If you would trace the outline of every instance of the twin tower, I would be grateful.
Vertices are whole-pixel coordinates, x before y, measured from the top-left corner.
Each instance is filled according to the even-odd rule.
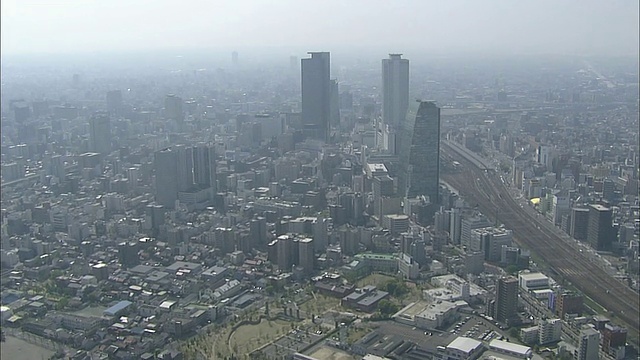
[[[409,102],[409,60],[402,58],[402,54],[390,54],[388,59],[382,59],[382,121],[376,121],[376,134],[379,149],[397,155],[400,160],[398,176],[400,193],[411,198],[423,195],[428,196],[432,203],[438,203],[439,175],[440,111],[434,102],[426,101]],[[302,116],[306,136],[327,142],[329,138],[331,125],[331,102],[332,92],[337,92],[337,82],[330,80],[330,52],[310,52],[311,58],[301,59]]]

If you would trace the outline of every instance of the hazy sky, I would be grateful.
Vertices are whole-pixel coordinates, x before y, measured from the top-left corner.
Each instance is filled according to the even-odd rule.
[[[438,53],[482,52],[556,54],[636,55],[639,41],[638,0],[311,0],[101,0],[1,0],[1,54],[98,52],[165,49],[177,47],[211,49],[249,48],[258,46],[275,47],[299,47],[311,50],[355,49],[360,47],[379,48],[385,51],[420,51]]]

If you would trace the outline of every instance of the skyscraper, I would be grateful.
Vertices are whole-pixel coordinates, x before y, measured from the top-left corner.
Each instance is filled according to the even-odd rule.
[[[103,113],[97,113],[92,116],[89,121],[90,128],[89,141],[89,146],[91,151],[104,155],[108,155],[111,150],[111,134],[110,119],[108,115],[102,112]]]
[[[499,279],[496,290],[495,317],[497,321],[504,323],[516,316],[518,299],[518,280],[514,277],[506,277]]]
[[[309,52],[311,58],[301,59],[302,113],[303,131],[309,137],[324,141],[328,141],[330,126],[330,94],[331,90],[330,77],[330,52]]]
[[[377,220],[382,221],[382,201],[383,197],[389,197],[395,195],[394,187],[394,183],[393,179],[387,175],[383,175],[374,177],[372,187],[374,198],[374,215],[379,219]]]
[[[389,59],[382,59],[382,78],[383,122],[394,127],[399,126],[405,118],[409,102],[409,60],[401,58],[402,54],[389,54]]]
[[[312,226],[312,230],[314,242],[314,251],[326,251],[328,244],[328,226],[329,220],[321,217],[318,217],[315,222],[313,222]]]
[[[51,175],[53,175],[57,177],[60,182],[64,182],[66,178],[65,156],[59,155],[55,155],[51,157]]]
[[[250,223],[250,234],[256,247],[262,248],[267,245],[267,225],[266,218],[262,217],[258,217],[251,220]]]
[[[170,149],[164,149],[159,151],[155,152],[154,157],[155,179],[155,190],[156,194],[155,199],[157,203],[167,208],[172,209],[175,207],[175,202],[177,199],[178,186],[177,171],[177,152]]]
[[[439,202],[438,194],[439,190],[440,111],[434,102],[428,101],[418,101],[419,105],[415,114],[415,120],[411,120],[415,112],[409,111],[402,131],[400,147],[400,156],[401,166],[399,186],[401,190],[400,194],[406,194],[410,199],[419,196],[428,196],[431,202],[435,204]]]
[[[211,187],[213,195],[217,192],[216,175],[216,167],[215,148],[206,144],[200,144],[193,148],[193,175],[195,184],[204,187]]]
[[[182,145],[178,145],[173,148],[176,153],[177,165],[176,163],[177,170],[174,174],[177,180],[178,191],[182,192],[190,190],[194,184],[194,176],[193,171],[194,167],[193,162],[193,148]]]

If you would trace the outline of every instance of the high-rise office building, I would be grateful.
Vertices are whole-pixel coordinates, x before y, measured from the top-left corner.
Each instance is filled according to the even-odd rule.
[[[456,245],[460,244],[461,240],[462,228],[462,219],[463,217],[460,208],[452,208],[450,214],[449,239],[451,243]]]
[[[614,200],[616,193],[615,195],[616,186],[614,181],[610,178],[605,178],[603,181],[602,188],[603,198],[608,201],[610,202]]]
[[[121,115],[122,107],[123,106],[122,93],[120,90],[112,90],[107,92],[106,97],[107,112],[112,116],[116,116]]]
[[[314,241],[314,247],[315,251],[325,251],[329,243],[328,236],[328,229],[329,219],[321,218],[323,217],[318,217],[312,224],[312,233]]]
[[[155,237],[161,225],[164,225],[166,209],[162,205],[152,204],[148,204],[145,209],[145,221],[148,222],[148,227],[151,231]]]
[[[206,144],[199,144],[193,148],[193,175],[195,184],[202,187],[211,187],[213,195],[217,192],[216,173],[216,165],[215,148]]]
[[[180,122],[184,120],[183,109],[183,99],[173,94],[170,94],[166,96],[164,104],[165,108],[165,115],[167,119],[171,119]]]
[[[589,219],[587,235],[587,240],[593,249],[600,251],[609,251],[611,248],[613,240],[612,215],[612,210],[604,206],[597,204],[589,205]]]
[[[55,155],[51,157],[51,175],[57,177],[59,182],[64,182],[66,178],[66,174],[65,157],[61,155]]]
[[[573,208],[571,213],[571,217],[569,233],[574,239],[586,242],[587,238],[589,219],[589,209],[583,208]]]
[[[378,176],[374,177],[372,185],[373,194],[374,198],[374,214],[380,222],[382,219],[382,202],[383,198],[392,196],[395,194],[394,187],[394,182],[393,178],[392,178],[385,174],[386,175]]]
[[[471,244],[472,238],[472,231],[475,229],[479,229],[493,226],[492,223],[485,216],[481,214],[470,216],[461,216],[460,227],[460,244],[464,247],[469,249]],[[473,251],[483,251],[485,250],[477,249]]]
[[[178,191],[183,192],[192,189],[194,182],[193,167],[194,169],[193,158],[193,148],[182,145],[178,145],[173,148],[176,153],[177,165],[177,171],[174,175],[177,179]]]
[[[278,268],[282,271],[287,271],[291,270],[291,267],[294,263],[295,265],[293,253],[294,247],[293,238],[286,234],[278,237],[277,242],[277,254]]]
[[[330,74],[330,52],[310,52],[311,58],[301,60],[302,111],[303,132],[309,137],[323,141],[327,141],[329,137],[330,123],[330,95],[331,91]]]
[[[265,217],[260,216],[250,221],[250,234],[252,238],[255,245],[260,248],[264,248],[267,244],[267,222]]]
[[[111,129],[109,116],[105,113],[96,113],[89,119],[89,128],[90,132],[89,137],[89,146],[91,151],[104,155],[108,155],[111,151]]]
[[[382,102],[383,122],[394,127],[401,125],[405,118],[407,112],[409,101],[409,60],[401,58],[402,54],[389,54],[389,59],[382,59]]]
[[[178,171],[177,164],[177,152],[170,149],[165,149],[155,152],[154,157],[155,179],[155,190],[156,194],[155,198],[157,203],[167,208],[172,209],[175,207],[175,201],[177,200],[178,186],[178,179],[176,175]]]
[[[298,246],[299,254],[299,264],[304,270],[304,272],[308,274],[313,272],[314,266],[314,259],[315,261],[313,239],[309,238],[300,239]]]
[[[428,196],[431,203],[435,204],[439,203],[439,161],[440,129],[440,108],[432,101],[418,101],[419,104],[417,110],[408,112],[402,132],[400,147],[400,155],[401,167],[399,183],[400,193],[410,198],[414,198],[418,196]],[[412,119],[414,113],[416,118]]]
[[[503,323],[506,323],[515,316],[517,312],[518,296],[518,279],[514,277],[506,277],[499,279],[496,289],[495,316],[496,320]]]
[[[491,227],[484,227],[471,230],[471,234],[467,249],[473,252],[482,251],[485,255],[485,260],[492,261],[501,261],[502,246],[512,246],[512,231],[508,229]]]

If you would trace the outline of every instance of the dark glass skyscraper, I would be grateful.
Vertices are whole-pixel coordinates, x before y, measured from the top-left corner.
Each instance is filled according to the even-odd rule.
[[[598,204],[594,204],[589,207],[587,235],[587,240],[593,249],[600,251],[610,251],[613,239],[612,216],[612,212],[610,208]]]
[[[432,101],[418,101],[417,109],[412,105],[407,114],[404,126],[402,130],[399,147],[400,151],[401,170],[399,176],[401,193],[405,193],[407,197],[412,198],[419,196],[428,196],[432,203],[438,203],[439,183],[440,113],[440,108]]]
[[[330,78],[330,52],[310,52],[311,58],[301,59],[302,111],[303,132],[309,137],[325,141],[327,141],[329,136],[330,122],[330,93],[331,89]]]

